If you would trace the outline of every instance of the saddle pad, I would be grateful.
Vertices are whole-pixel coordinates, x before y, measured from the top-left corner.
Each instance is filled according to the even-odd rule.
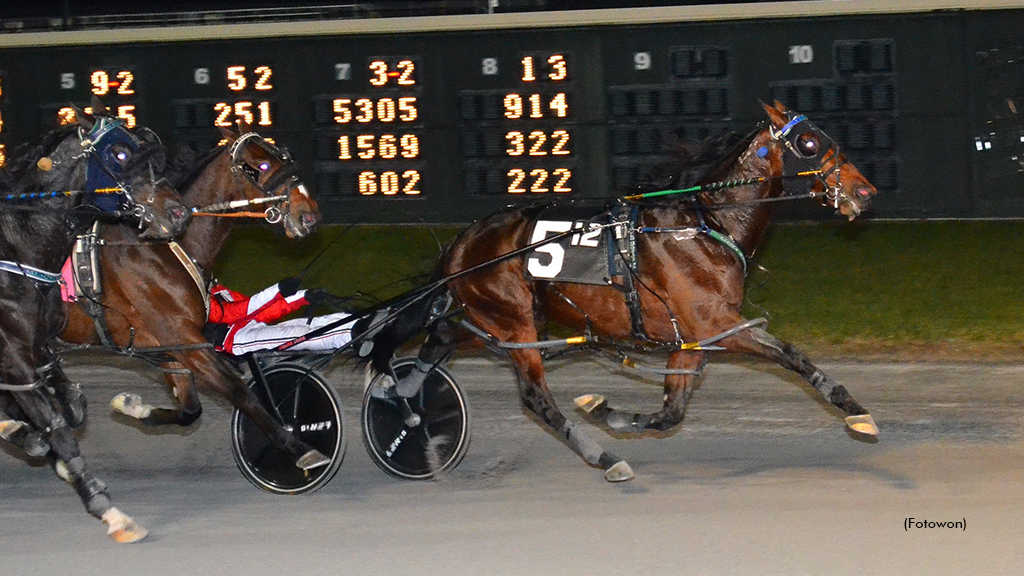
[[[535,222],[529,236],[530,244],[573,230],[577,232],[538,247],[528,252],[525,257],[525,275],[528,279],[603,285],[611,284],[611,275],[609,271],[609,234],[606,228],[593,228],[592,224],[603,224],[607,216],[595,211],[595,207],[581,206],[557,205],[545,209]],[[594,221],[600,216],[601,222]]]

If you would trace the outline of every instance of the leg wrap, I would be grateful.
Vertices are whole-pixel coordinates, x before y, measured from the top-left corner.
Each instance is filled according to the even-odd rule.
[[[601,465],[601,458],[605,451],[595,442],[590,439],[571,422],[567,421],[561,428],[560,432],[569,442],[573,449],[583,457],[589,464],[597,466]]]
[[[97,518],[101,518],[104,512],[111,508],[112,503],[108,493],[106,485],[100,480],[94,477],[90,473],[85,473],[82,477],[77,486],[77,490],[88,512]]]
[[[837,387],[835,386],[822,371],[816,369],[807,379],[809,383],[823,395],[828,400],[832,401],[833,390]]]

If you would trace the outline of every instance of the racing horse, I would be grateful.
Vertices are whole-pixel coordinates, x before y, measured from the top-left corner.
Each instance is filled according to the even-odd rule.
[[[774,200],[792,196],[786,189],[802,185],[805,196],[817,198],[851,220],[867,207],[877,191],[841,152],[835,142],[808,120],[778,103],[762,105],[769,118],[701,179],[704,184],[691,195],[661,196],[657,202],[635,197],[621,204],[633,218],[616,224],[631,241],[633,254],[610,285],[588,285],[526,278],[527,258],[521,257],[536,239],[531,233],[542,209],[535,207],[511,207],[482,219],[461,232],[441,255],[436,273],[439,279],[397,310],[373,338],[372,366],[386,374],[394,351],[426,325],[428,334],[413,374],[424,375],[466,337],[447,316],[438,313],[452,297],[478,335],[502,346],[512,360],[522,402],[589,464],[601,468],[607,481],[625,481],[635,476],[627,462],[606,451],[559,411],[547,384],[537,343],[539,322],[544,319],[616,342],[631,341],[670,350],[664,375],[664,397],[660,411],[644,415],[613,409],[603,397],[586,394],[575,401],[582,410],[617,432],[666,431],[682,421],[692,386],[704,367],[710,341],[722,349],[767,359],[799,374],[844,414],[846,423],[862,440],[877,436],[878,430],[868,412],[841,386],[812,364],[804,354],[741,315],[747,259],[753,254],[768,227]],[[417,384],[408,375],[392,392],[404,395]]]
[[[203,408],[195,385],[197,381],[213,389],[247,415],[286,453],[294,455],[297,467],[307,470],[329,463],[328,458],[305,443],[275,420],[247,387],[239,372],[222,355],[215,353],[202,333],[208,317],[208,277],[236,219],[230,214],[197,216],[176,244],[137,243],[124,225],[103,227],[98,260],[103,288],[98,295],[79,295],[78,303],[65,303],[69,321],[59,338],[68,343],[105,346],[145,358],[146,350],[161,350],[154,355],[179,406],[175,408],[152,407],[135,393],[119,393],[111,403],[114,410],[139,420],[145,425],[190,425],[200,417]],[[266,206],[267,220],[281,224],[288,238],[302,238],[312,233],[320,217],[317,206],[296,174],[297,166],[288,154],[242,124],[239,133],[223,130],[224,142],[200,158],[176,185],[188,205],[199,211],[227,207]],[[95,312],[87,313],[86,306],[94,306]]]
[[[167,180],[157,178],[165,166],[165,150],[153,133],[143,130],[129,130],[121,120],[100,114],[91,117],[78,109],[77,124],[48,134],[36,145],[16,152],[2,178],[6,199],[0,206],[0,333],[0,405],[13,420],[0,421],[0,436],[24,447],[31,456],[49,456],[60,476],[74,486],[88,512],[108,525],[108,535],[126,543],[145,537],[146,531],[113,506],[105,485],[87,469],[72,428],[85,421],[84,398],[63,372],[49,343],[65,323],[59,288],[60,268],[72,249],[77,234],[98,218],[137,218],[150,238],[166,238],[182,232],[190,215]]]

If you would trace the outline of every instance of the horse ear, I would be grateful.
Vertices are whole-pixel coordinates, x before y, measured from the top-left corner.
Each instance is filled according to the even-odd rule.
[[[780,101],[775,99],[774,103],[774,107],[780,112],[784,113],[788,112],[788,108]]]
[[[771,121],[775,126],[780,128],[786,124],[788,120],[786,115],[784,105],[782,110],[772,106],[762,103],[762,107],[768,115]],[[781,106],[781,103],[777,103],[778,106]]]
[[[81,108],[72,103],[70,107],[75,114],[76,122],[82,126],[87,131],[91,130],[95,123],[95,120]]]
[[[218,127],[221,133],[225,140],[229,142],[233,142],[238,139],[238,134],[235,133],[228,129],[224,127]]]

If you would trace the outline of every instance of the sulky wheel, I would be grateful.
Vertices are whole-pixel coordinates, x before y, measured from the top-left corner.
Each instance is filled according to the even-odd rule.
[[[383,386],[390,384],[390,378],[379,373],[372,381],[365,392],[362,413],[362,431],[367,450],[375,464],[387,473],[398,478],[417,480],[432,478],[436,473],[452,469],[461,461],[469,445],[469,416],[465,397],[449,371],[438,365],[427,377],[419,393],[406,401],[413,416],[410,424],[402,400],[381,392]],[[411,371],[415,360],[410,357],[393,362],[395,373],[401,379]]]
[[[296,466],[294,457],[278,449],[250,418],[236,409],[233,414],[231,431],[233,452],[236,463],[244,476],[257,487],[278,494],[299,494],[315,491],[331,480],[341,465],[346,445],[340,396],[318,373],[300,364],[280,363],[263,371],[264,385],[254,378],[247,383],[270,414],[278,419],[301,440],[331,459],[328,465],[304,471]]]

